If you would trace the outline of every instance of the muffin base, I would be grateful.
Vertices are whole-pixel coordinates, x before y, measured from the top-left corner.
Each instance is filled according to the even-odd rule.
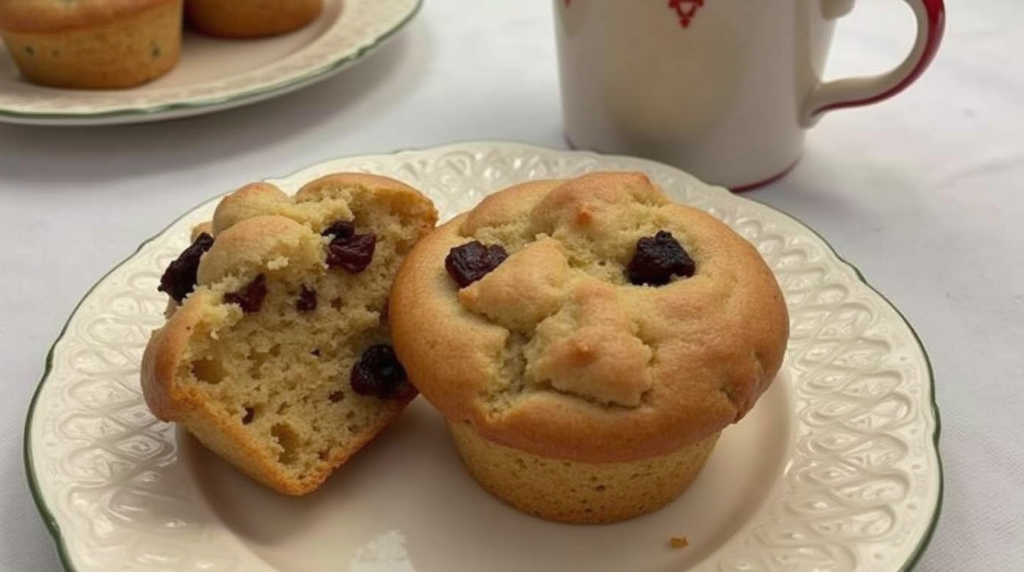
[[[323,10],[323,0],[275,0],[259,2],[242,2],[238,0],[187,0],[185,8],[185,18],[189,27],[199,32],[213,36],[239,39],[263,37],[287,33],[300,29],[314,21]]]
[[[504,502],[519,510],[547,520],[575,524],[601,524],[627,520],[659,509],[683,493],[701,472],[721,433],[716,433],[695,444],[664,456],[631,462],[594,464],[543,457],[501,445],[484,439],[469,425],[449,422],[449,428],[461,457],[468,470],[484,489]]]
[[[160,77],[172,69],[179,59],[181,46],[181,24],[183,0],[172,0],[126,18],[96,26],[49,32],[17,32],[0,30],[0,34],[24,77],[34,83],[55,87],[90,89],[115,89],[133,87]]]

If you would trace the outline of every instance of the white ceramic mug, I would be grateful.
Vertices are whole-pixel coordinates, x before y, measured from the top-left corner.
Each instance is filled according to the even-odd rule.
[[[834,109],[871,104],[897,94],[919,77],[934,58],[943,34],[945,19],[943,0],[906,0],[916,15],[919,30],[912,52],[898,68],[879,76],[821,82],[835,21],[852,10],[856,0],[554,0],[565,127],[570,145],[604,152],[645,156],[678,166],[705,180],[741,191],[781,178],[801,155],[805,131],[824,113]]]

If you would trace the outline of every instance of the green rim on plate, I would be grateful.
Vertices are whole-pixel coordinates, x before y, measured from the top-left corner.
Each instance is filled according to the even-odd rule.
[[[931,359],[919,334],[901,310],[890,301],[888,297],[868,281],[861,270],[840,254],[823,235],[797,217],[774,207],[762,201],[752,198],[749,194],[742,197],[761,205],[795,221],[818,237],[841,263],[852,269],[860,281],[884,301],[900,318],[911,333],[924,358],[928,374],[930,388],[931,408],[936,423],[932,436],[936,456],[938,472],[938,497],[931,521],[921,540],[906,563],[900,568],[900,572],[908,572],[916,566],[930,543],[940,520],[944,499],[945,478],[940,446],[941,426],[941,418],[937,401],[934,369]]]
[[[930,404],[935,423],[931,438],[936,458],[938,485],[936,503],[929,523],[921,539],[899,571],[906,572],[914,568],[932,539],[940,518],[944,496],[945,481],[940,449],[941,419],[936,398],[934,368],[920,336],[901,311],[883,294],[868,282],[860,270],[841,256],[821,234],[795,217],[764,203],[746,196],[741,199],[757,203],[782,216],[790,219],[813,233],[839,262],[852,270],[860,282],[866,286],[890,308],[907,327],[924,359],[930,391]],[[109,271],[93,285],[73,310],[47,355],[44,372],[30,403],[24,429],[23,452],[27,478],[34,502],[57,547],[59,557],[65,569],[71,572],[76,571],[71,559],[59,525],[49,508],[39,487],[32,452],[31,430],[38,399],[51,373],[55,350],[67,333],[71,321],[89,295],[113,273],[135,257],[142,249],[160,237],[172,226],[195,210],[214,200],[218,200],[219,196],[204,202],[176,218],[161,231],[145,241],[129,256]],[[474,145],[494,145],[495,142],[480,141],[416,150],[404,149],[391,155]],[[582,151],[565,151],[524,144],[523,146],[569,154],[594,156],[593,153]]]
[[[368,44],[347,55],[330,61],[306,74],[280,82],[241,92],[216,97],[141,107],[126,107],[113,110],[93,113],[37,113],[12,111],[8,109],[0,108],[0,117],[26,122],[37,121],[73,121],[80,120],[85,124],[92,120],[106,119],[122,117],[151,116],[179,111],[198,111],[208,108],[213,111],[220,106],[228,105],[236,107],[260,101],[275,94],[284,94],[327,78],[364,58],[381,47],[410,22],[422,8],[423,0],[415,0],[415,4],[405,17]]]

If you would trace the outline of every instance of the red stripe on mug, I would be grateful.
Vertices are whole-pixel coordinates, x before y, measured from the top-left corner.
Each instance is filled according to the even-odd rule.
[[[870,97],[845,101],[836,102],[826,105],[811,112],[812,117],[830,111],[838,109],[870,105],[890,98],[905,90],[918,79],[928,68],[936,56],[945,31],[945,9],[943,0],[921,0],[927,15],[927,37],[924,48],[916,64],[909,74],[893,87]]]

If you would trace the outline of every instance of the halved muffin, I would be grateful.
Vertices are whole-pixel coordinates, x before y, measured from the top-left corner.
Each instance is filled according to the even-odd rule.
[[[282,493],[297,495],[314,491],[333,471],[382,430],[416,394],[390,346],[386,310],[391,284],[398,267],[413,245],[433,228],[437,215],[429,199],[398,181],[369,175],[339,174],[313,181],[291,198],[267,183],[250,185],[223,199],[211,224],[213,235],[201,234],[165,274],[160,288],[181,302],[147,346],[142,368],[142,385],[148,406],[160,419],[179,422],[208,447],[257,480]]]

